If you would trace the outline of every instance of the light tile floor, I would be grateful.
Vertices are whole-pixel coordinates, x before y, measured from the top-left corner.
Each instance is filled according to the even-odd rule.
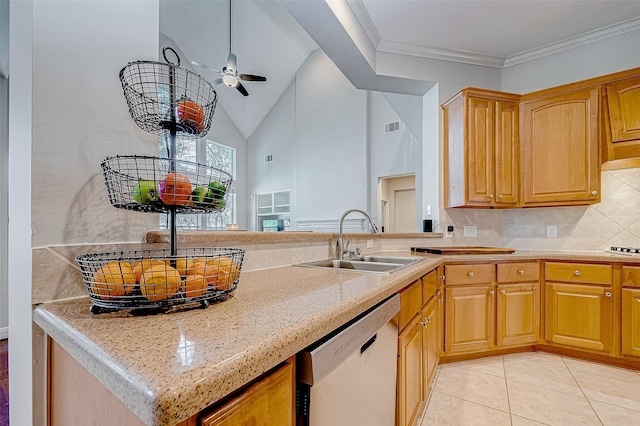
[[[548,425],[569,426],[573,425],[640,426],[640,372],[538,352],[530,352],[445,364],[439,367],[434,387],[420,425],[425,426],[483,426],[533,426]]]

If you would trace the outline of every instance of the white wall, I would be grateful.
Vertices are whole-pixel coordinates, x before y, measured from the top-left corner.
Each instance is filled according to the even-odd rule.
[[[0,339],[6,338],[8,331],[8,275],[7,271],[8,265],[8,171],[9,164],[8,157],[9,133],[8,129],[9,119],[9,84],[8,80],[9,68],[9,2],[3,0],[0,4]]]
[[[157,227],[157,216],[113,208],[109,203],[100,164],[105,157],[115,155],[157,155],[157,137],[138,128],[130,117],[118,75],[121,68],[133,60],[157,60],[158,44],[158,1],[114,1],[34,1],[33,62],[33,150],[32,159],[33,175],[32,196],[33,246],[94,242],[140,241],[147,230]]]
[[[250,216],[249,229],[257,230],[255,204],[256,200],[254,194],[287,190],[291,190],[292,209],[291,216],[295,217],[296,183],[296,155],[295,137],[296,117],[295,102],[296,84],[295,79],[280,98],[248,140],[247,159],[247,185],[250,191],[249,198],[251,204],[248,209]],[[273,161],[269,163],[265,163],[263,158],[267,155],[272,155]]]
[[[368,112],[369,116],[369,130],[368,135],[370,155],[370,194],[372,205],[370,211],[374,220],[378,220],[377,189],[379,178],[401,175],[405,175],[411,173],[415,175],[416,202],[416,222],[413,227],[416,232],[421,228],[421,220],[423,184],[422,179],[422,141],[418,139],[408,127],[405,122],[391,105],[384,94],[377,92],[369,92]],[[415,96],[407,95],[394,95],[394,104],[400,106],[404,104],[413,104]],[[384,134],[384,124],[395,121],[401,121],[401,129],[396,133]],[[417,110],[418,120],[422,127],[422,108]]]
[[[640,66],[640,30],[636,30],[577,47],[520,64],[507,67],[502,72],[502,90],[517,93],[526,93],[628,69]]]
[[[336,219],[340,213],[350,208],[368,209],[367,203],[366,144],[366,92],[355,89],[323,52],[316,49],[300,69],[296,78],[296,126],[295,133],[296,155],[296,211],[298,220],[317,220]]]
[[[438,96],[440,88],[436,84],[432,89],[423,96],[423,128],[422,173],[423,182],[422,183],[423,192],[422,197],[422,213],[421,217],[424,219],[430,219],[434,221],[433,230],[437,232],[442,230],[439,226],[440,194],[441,182],[442,178],[441,169],[440,129],[440,122],[441,110]],[[430,213],[427,211],[430,206]]]

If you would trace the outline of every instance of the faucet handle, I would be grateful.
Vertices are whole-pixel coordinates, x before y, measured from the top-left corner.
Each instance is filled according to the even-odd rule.
[[[361,248],[358,246],[356,246],[355,253],[357,256],[361,256],[362,255]]]

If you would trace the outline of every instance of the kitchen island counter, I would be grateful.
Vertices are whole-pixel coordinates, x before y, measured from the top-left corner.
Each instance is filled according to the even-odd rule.
[[[215,303],[205,309],[175,309],[169,312],[146,315],[133,315],[125,311],[97,314],[89,313],[90,301],[88,297],[42,304],[34,310],[34,320],[45,332],[92,374],[145,423],[151,425],[172,425],[185,420],[251,381],[309,345],[445,262],[464,261],[493,261],[539,259],[636,263],[640,264],[640,258],[606,253],[577,252],[518,251],[505,255],[462,255],[452,256],[422,255],[424,260],[390,275],[384,275],[288,266],[242,273],[238,287],[226,301]],[[386,254],[409,256],[408,250]]]

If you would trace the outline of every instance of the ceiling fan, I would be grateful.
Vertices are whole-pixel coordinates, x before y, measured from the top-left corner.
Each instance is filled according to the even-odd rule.
[[[229,53],[226,66],[219,70],[211,66],[194,61],[191,62],[192,64],[215,72],[221,75],[221,77],[211,82],[214,86],[223,82],[228,87],[234,87],[244,96],[248,96],[249,94],[246,89],[239,80],[265,82],[267,77],[257,75],[247,74],[239,74],[237,68],[237,60],[236,55],[232,53],[231,38],[231,0],[229,0]]]

